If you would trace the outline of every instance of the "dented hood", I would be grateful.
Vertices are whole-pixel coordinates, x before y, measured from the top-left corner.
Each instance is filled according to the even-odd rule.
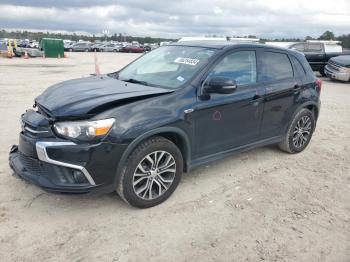
[[[108,76],[93,76],[89,77],[62,82],[54,85],[45,90],[41,95],[36,98],[35,103],[50,115],[55,118],[72,118],[92,115],[98,113],[99,110],[104,110],[127,102],[146,98],[152,96],[173,92],[168,89],[156,87],[152,87],[138,84],[124,82]]]

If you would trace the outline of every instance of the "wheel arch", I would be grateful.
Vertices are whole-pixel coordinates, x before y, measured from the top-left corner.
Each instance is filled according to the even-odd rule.
[[[121,163],[125,163],[128,157],[137,146],[142,142],[151,137],[156,136],[161,136],[171,141],[178,147],[182,154],[184,163],[184,171],[187,171],[190,164],[191,148],[190,144],[190,140],[188,136],[182,129],[175,127],[160,127],[147,132],[139,136],[130,143],[127,148],[124,152],[119,162],[117,170],[116,179],[116,183],[118,183],[119,175],[124,167],[125,166]]]
[[[310,110],[312,113],[313,111],[314,117],[315,115],[315,120],[317,121],[319,113],[319,109],[317,105],[313,103],[311,103],[309,104],[304,106],[304,108],[306,108]]]
[[[297,113],[301,110],[305,108],[310,110],[310,111],[314,113],[316,123],[319,113],[319,104],[313,101],[308,101],[298,106],[294,111],[283,130],[283,133],[287,132],[287,130]]]

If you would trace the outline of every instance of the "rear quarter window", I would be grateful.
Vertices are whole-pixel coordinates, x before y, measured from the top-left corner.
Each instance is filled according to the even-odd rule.
[[[262,59],[263,57],[262,80],[265,81],[273,81],[285,79],[294,77],[293,76],[293,69],[290,61],[287,55],[283,53],[264,51]]]
[[[322,44],[320,43],[309,43],[308,45],[307,52],[321,52],[323,51]]]
[[[303,66],[297,58],[293,56],[291,56],[291,59],[293,63],[295,70],[296,75],[300,77],[304,77],[306,74],[306,72]]]

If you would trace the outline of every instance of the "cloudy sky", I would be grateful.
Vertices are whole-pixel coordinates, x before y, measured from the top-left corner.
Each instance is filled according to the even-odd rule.
[[[211,34],[226,36],[241,35],[254,35],[271,38],[280,37],[291,37],[318,36],[327,30],[333,31],[336,35],[350,33],[350,0],[287,0],[169,0],[70,0],[53,1],[48,0],[0,0],[0,28],[13,29],[58,30],[73,32],[101,33],[104,29],[112,33],[125,33],[129,35],[177,38],[183,36],[195,36]]]

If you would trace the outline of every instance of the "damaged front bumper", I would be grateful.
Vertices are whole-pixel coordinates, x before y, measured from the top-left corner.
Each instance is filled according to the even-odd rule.
[[[50,127],[41,126],[34,121],[43,122],[35,111],[25,114],[22,118],[24,125],[19,136],[19,144],[12,147],[9,156],[9,164],[16,174],[28,181],[41,187],[45,190],[53,192],[68,193],[103,193],[115,191],[116,186],[116,172],[120,158],[126,147],[125,145],[106,142],[102,142],[93,144],[87,143],[78,144],[71,141],[61,139],[55,136]]]
[[[89,192],[95,188],[96,184],[94,180],[87,170],[83,166],[77,165],[55,160],[49,157],[46,148],[72,146],[75,144],[71,142],[46,142],[40,141],[35,143],[35,148],[38,158],[35,158],[35,155],[29,156],[18,150],[18,146],[14,145],[11,149],[9,157],[9,162],[11,167],[15,172],[17,174],[24,179],[44,188],[49,191],[53,191],[67,193],[85,193]]]

